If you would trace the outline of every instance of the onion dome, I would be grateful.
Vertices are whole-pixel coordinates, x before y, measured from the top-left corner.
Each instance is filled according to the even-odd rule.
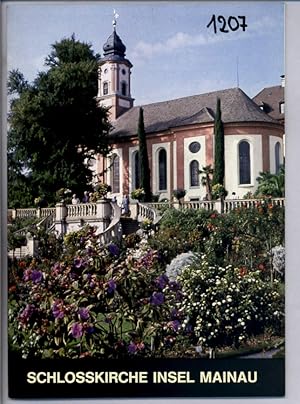
[[[126,48],[122,41],[114,29],[113,33],[109,36],[106,42],[103,47],[104,53],[104,57],[108,56],[115,55],[122,57],[126,56],[125,55]]]

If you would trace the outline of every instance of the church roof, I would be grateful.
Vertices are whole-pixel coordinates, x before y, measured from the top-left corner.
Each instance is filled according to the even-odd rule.
[[[253,101],[264,108],[264,110],[268,115],[277,120],[284,120],[284,114],[280,112],[280,104],[284,102],[284,88],[280,85],[274,86],[265,88],[258,93],[253,99]]]
[[[169,129],[188,125],[214,122],[215,111],[218,97],[221,101],[222,119],[224,123],[254,122],[275,123],[279,123],[261,110],[258,105],[254,102],[239,88],[232,88],[223,90],[161,102],[154,103],[142,106],[144,111],[144,123],[146,133],[151,133],[164,131]],[[111,135],[115,137],[123,137],[135,135],[137,130],[139,111],[140,106],[136,106],[127,111],[118,118],[113,124],[114,128]]]

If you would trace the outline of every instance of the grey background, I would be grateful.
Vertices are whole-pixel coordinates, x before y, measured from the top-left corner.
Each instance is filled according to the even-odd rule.
[[[210,403],[217,404],[233,402],[237,403],[278,404],[300,404],[300,352],[299,348],[300,334],[300,270],[299,266],[300,258],[298,254],[300,247],[299,238],[300,216],[300,158],[299,154],[300,144],[300,82],[299,78],[300,72],[300,2],[286,2],[285,44],[286,70],[286,168],[287,175],[286,190],[287,199],[286,206],[286,249],[287,253],[286,290],[286,321],[287,329],[286,334],[287,338],[286,355],[286,398],[271,398],[243,399],[239,398],[217,399],[142,399],[143,403]],[[1,378],[2,385],[1,394],[2,403],[15,403],[19,401],[9,399],[7,395],[6,314],[6,184],[6,159],[5,155],[6,147],[5,129],[6,101],[4,90],[6,73],[5,40],[5,4],[1,3],[1,10],[1,93],[1,133],[0,142],[1,158],[0,162],[1,170],[1,193],[0,197],[1,207],[1,230],[0,234],[1,256],[1,335],[0,346],[2,371]],[[83,399],[81,400],[23,400],[19,402],[26,404],[33,403],[47,403],[51,404],[72,403],[76,404],[89,402],[94,403],[125,404],[142,401],[140,399],[130,400],[101,399],[89,400]]]

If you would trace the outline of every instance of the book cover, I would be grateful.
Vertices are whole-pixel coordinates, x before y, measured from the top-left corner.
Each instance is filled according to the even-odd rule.
[[[251,2],[105,3],[11,3],[6,4],[8,101],[9,105],[7,220],[8,267],[7,286],[8,396],[13,399],[176,398],[281,397],[285,395],[285,132],[284,8],[283,2],[258,3]]]

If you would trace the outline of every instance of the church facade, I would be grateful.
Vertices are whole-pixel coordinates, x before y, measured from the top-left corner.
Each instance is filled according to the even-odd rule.
[[[262,170],[276,173],[283,162],[283,141],[284,127],[282,123],[268,114],[239,88],[231,88],[167,101],[143,105],[148,154],[151,176],[152,193],[171,200],[173,189],[184,189],[186,193],[185,200],[202,200],[207,192],[202,185],[199,173],[203,166],[214,165],[214,121],[218,97],[221,102],[222,120],[224,125],[225,141],[225,187],[228,192],[228,198],[232,196],[241,198],[249,192],[254,192],[257,187],[256,178]],[[130,195],[131,191],[139,187],[139,164],[137,131],[140,106],[134,106],[134,101],[131,95],[131,63],[125,56],[126,48],[114,28],[113,32],[103,46],[104,54],[99,63],[98,100],[99,104],[110,108],[110,115],[113,128],[110,137],[113,152],[107,157],[97,156],[94,168],[100,180],[111,185],[113,195],[120,201],[123,195]]]

